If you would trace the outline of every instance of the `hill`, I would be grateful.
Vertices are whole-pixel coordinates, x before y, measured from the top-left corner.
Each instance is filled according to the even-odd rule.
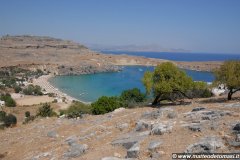
[[[19,65],[23,67],[34,68],[38,68],[42,70],[46,70],[52,73],[59,74],[83,74],[101,72],[117,71],[120,70],[119,65],[143,65],[154,66],[160,63],[169,60],[165,60],[150,58],[140,57],[125,55],[112,55],[95,52],[89,49],[83,45],[71,41],[59,39],[49,37],[24,35],[22,36],[5,36],[1,37],[0,42],[0,67],[13,66]],[[181,68],[199,70],[209,71],[220,66],[221,62],[173,62]]]

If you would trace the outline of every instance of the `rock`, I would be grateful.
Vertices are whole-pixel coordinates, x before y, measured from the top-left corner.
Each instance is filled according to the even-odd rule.
[[[169,125],[165,125],[160,123],[161,124],[157,124],[153,125],[153,127],[151,131],[151,134],[156,135],[161,135],[168,132],[169,134],[171,132],[172,128],[173,127]]]
[[[151,158],[151,160],[159,160],[161,156],[161,153],[157,152],[152,152],[150,156]]]
[[[138,158],[139,153],[140,149],[139,143],[135,143],[137,144],[134,144],[131,148],[127,150],[127,158]]]
[[[201,132],[202,131],[202,127],[201,126],[197,124],[198,125],[194,124],[187,127],[192,131],[197,132]]]
[[[49,131],[47,134],[48,137],[53,138],[57,138],[59,136],[56,131]]]
[[[240,142],[240,134],[236,134],[236,141],[239,142]]]
[[[129,124],[127,123],[122,123],[124,124],[117,125],[116,128],[117,128],[121,131],[125,130],[123,129],[128,129],[129,128]]]
[[[75,143],[77,143],[77,139],[76,135],[75,135],[68,137],[65,141],[69,144],[67,145],[71,145],[70,146]]]
[[[141,120],[137,122],[136,125],[135,130],[138,131],[143,131],[151,128],[151,124],[148,123],[144,121]]]
[[[177,117],[177,113],[175,112],[172,112],[168,113],[167,117],[170,119],[173,119]]]
[[[204,110],[207,108],[201,107],[195,107],[197,108],[193,108],[192,111],[193,112]]]
[[[141,118],[148,119],[157,119],[161,117],[162,117],[162,113],[161,110],[157,110],[155,111],[149,112],[145,112],[141,117]]]
[[[121,137],[116,140],[115,140],[110,144],[115,145],[120,145],[127,149],[129,149],[134,145],[137,143],[138,143],[145,139],[149,134],[149,132],[146,132],[146,135],[145,132],[140,132],[140,134],[136,134],[135,132],[133,133],[129,133]]]
[[[216,152],[216,149],[221,148],[225,147],[224,146],[224,145],[221,139],[217,137],[211,136],[213,137],[207,137],[203,138],[197,143],[191,145],[187,147],[186,151],[184,152],[187,153],[211,153]]]
[[[70,147],[70,148],[65,154],[64,152],[64,157],[70,157],[68,158],[78,157],[85,153],[88,148],[88,146],[84,144],[85,145],[73,143]]]
[[[234,131],[240,132],[240,123],[237,123],[233,128]]]
[[[159,148],[159,146],[163,143],[160,141],[152,141],[149,143],[148,150],[151,151],[157,151],[155,150]]]

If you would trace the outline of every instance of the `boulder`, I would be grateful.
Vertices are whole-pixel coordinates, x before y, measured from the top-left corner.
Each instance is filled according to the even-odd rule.
[[[70,157],[68,158],[78,157],[84,154],[88,148],[88,147],[85,143],[84,145],[80,144],[73,143],[70,147],[68,151],[64,153],[64,157]]]
[[[47,134],[48,137],[53,138],[57,138],[59,136],[56,131],[49,131]]]
[[[192,111],[193,112],[204,110],[207,108],[201,107],[195,107],[197,108],[193,108]]]
[[[202,129],[201,125],[197,124],[191,124],[193,125],[189,125],[188,128],[192,131],[197,132],[201,132],[202,130]]]
[[[148,129],[151,129],[151,124],[147,122],[141,120],[137,122],[136,125],[135,130],[138,131],[144,131]]]
[[[189,145],[186,150],[185,153],[212,153],[216,152],[217,149],[225,147],[224,146],[224,145],[222,141],[223,140],[217,137],[213,136],[211,137],[207,137],[203,138],[197,143]]]
[[[127,158],[138,158],[139,152],[140,151],[140,147],[139,143],[137,143],[132,146],[132,147],[127,150]]]
[[[129,133],[120,137],[112,142],[111,144],[114,145],[120,145],[127,149],[129,149],[134,145],[137,143],[139,143],[145,139],[149,134],[149,131],[145,131],[147,132],[142,132],[138,133],[138,132]]]
[[[157,151],[155,150],[159,148],[159,146],[163,143],[160,141],[152,141],[149,143],[148,150],[151,151]]]
[[[151,134],[156,135],[161,135],[165,133],[170,133],[172,130],[172,126],[171,125],[167,125],[159,123],[154,125],[153,126],[151,132]]]
[[[240,123],[237,123],[233,128],[234,131],[239,132],[240,132]]]
[[[161,115],[163,114],[161,110],[155,110],[157,111],[147,112],[143,113],[141,117],[141,118],[148,119],[157,119],[163,116]]]
[[[77,139],[76,135],[74,135],[69,137],[64,141],[68,143],[67,144],[71,146],[73,144],[77,143]]]

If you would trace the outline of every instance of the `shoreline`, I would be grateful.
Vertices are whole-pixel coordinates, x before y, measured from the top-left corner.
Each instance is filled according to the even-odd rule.
[[[62,91],[58,88],[52,85],[49,81],[49,79],[55,77],[52,75],[43,75],[39,77],[38,78],[33,80],[33,84],[36,85],[40,86],[41,88],[46,90],[47,93],[53,93],[55,94],[57,99],[61,99],[65,97],[65,102],[69,104],[70,104],[74,101],[78,101],[85,104],[91,104],[88,102],[86,102],[73,97]]]

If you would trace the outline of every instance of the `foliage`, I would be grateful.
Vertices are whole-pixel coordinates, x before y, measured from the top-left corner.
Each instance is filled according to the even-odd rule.
[[[36,85],[37,86],[32,85],[28,85],[27,88],[23,89],[23,93],[26,95],[43,95],[42,91],[40,90],[42,90],[40,86]]]
[[[111,97],[103,96],[101,97],[95,102],[91,104],[92,108],[92,113],[95,114],[104,114],[112,111],[122,106],[120,99],[117,97]]]
[[[15,93],[19,93],[21,90],[22,92],[22,88],[18,85],[14,85],[13,88],[15,92]]]
[[[225,61],[223,65],[221,65],[221,67],[215,71],[215,76],[216,78],[214,83],[217,84],[225,84],[229,90],[228,96],[228,100],[231,100],[233,94],[238,91],[240,90],[240,62],[239,60],[237,61]]]
[[[207,83],[200,81],[196,81],[198,82],[194,82],[193,89],[192,89],[186,92],[188,93],[186,93],[189,97],[196,98],[207,98],[212,96],[212,94],[210,90],[208,88]]]
[[[4,119],[4,123],[6,127],[10,127],[17,124],[17,120],[16,116],[12,115],[13,114],[8,114]]]
[[[0,121],[4,121],[4,120],[6,116],[6,112],[4,111],[0,111]]]
[[[25,117],[30,117],[30,112],[28,111],[25,112]]]
[[[149,95],[151,92],[153,84],[153,79],[152,81],[153,75],[153,73],[149,71],[146,71],[144,74],[144,76],[142,80],[142,81],[144,85],[146,90],[146,94]]]
[[[37,116],[45,117],[49,117],[56,116],[56,112],[54,112],[50,105],[51,104],[46,103],[44,104],[38,109]]]
[[[60,115],[66,114],[65,115],[69,118],[73,118],[82,117],[82,114],[91,114],[91,106],[89,105],[83,104],[85,103],[77,102],[75,101],[68,109],[64,110],[60,110]]]
[[[155,97],[156,97],[153,103],[153,104],[157,104],[159,101],[167,99],[172,100],[171,94],[174,93],[179,94],[183,94],[188,90],[189,90],[193,87],[194,83],[191,77],[187,76],[187,74],[183,71],[178,68],[173,63],[169,62],[164,62],[156,67],[153,73],[147,71],[144,75],[143,80],[142,80],[148,94],[152,91]]]
[[[142,102],[144,101],[145,95],[141,93],[141,92],[138,88],[134,88],[132,89],[123,91],[121,94],[120,99],[125,101],[129,101]]]
[[[5,105],[8,107],[15,107],[16,105],[16,103],[14,99],[12,99],[11,95],[7,93],[8,94],[3,94],[0,96],[0,100],[5,101]]]

